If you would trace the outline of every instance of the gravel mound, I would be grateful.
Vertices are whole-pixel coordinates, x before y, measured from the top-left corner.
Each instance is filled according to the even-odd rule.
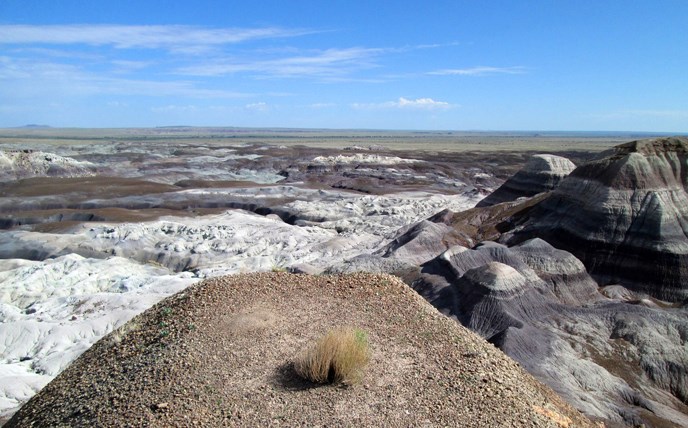
[[[593,425],[497,349],[436,310],[394,276],[361,274],[334,276],[314,276],[279,273],[261,273],[221,277],[203,281],[164,300],[98,342],[18,411],[6,426],[252,426],[284,425],[321,426],[587,426]],[[315,386],[297,377],[291,363],[301,350],[329,329],[344,324],[364,329],[369,335],[373,356],[361,383],[352,387]]]

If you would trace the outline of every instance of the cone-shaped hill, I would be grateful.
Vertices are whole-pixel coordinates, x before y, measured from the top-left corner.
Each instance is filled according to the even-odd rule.
[[[6,426],[264,426],[282,424],[293,426],[593,426],[589,422],[500,351],[439,312],[399,280],[387,275],[358,274],[337,276],[312,276],[281,273],[239,275],[206,280],[166,299],[98,342],[18,411]],[[301,350],[329,329],[346,324],[367,331],[372,355],[361,382],[351,387],[317,386],[298,378],[291,363]]]
[[[510,245],[534,237],[540,237],[556,247],[570,251],[584,263],[588,270],[602,285],[620,283],[628,288],[649,294],[660,299],[677,302],[688,300],[688,137],[672,137],[635,141],[618,146],[576,169],[560,183],[551,195],[532,209],[521,224],[506,241]]]
[[[546,154],[539,154],[531,157],[522,169],[504,183],[495,191],[479,202],[476,206],[481,207],[491,206],[499,203],[516,200],[521,197],[529,197],[544,192],[552,190],[558,186],[561,181],[575,169],[575,164],[566,158],[558,156]]]

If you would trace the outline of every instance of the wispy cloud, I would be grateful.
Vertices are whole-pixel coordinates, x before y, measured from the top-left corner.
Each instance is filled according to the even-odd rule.
[[[37,62],[0,57],[0,79],[4,80],[0,88],[0,94],[6,92],[14,97],[20,96],[29,97],[37,96],[48,97],[58,91],[74,96],[105,94],[116,95],[137,95],[158,97],[163,96],[177,96],[195,98],[237,98],[253,96],[252,94],[222,89],[209,89],[201,87],[195,82],[183,80],[166,80],[130,79],[105,75],[95,72],[85,71],[75,65],[49,62]]]
[[[163,96],[177,96],[202,99],[215,98],[242,98],[255,96],[254,94],[229,90],[213,89],[198,87],[195,82],[183,81],[157,81],[126,79],[106,78],[102,79],[94,78],[84,80],[83,88],[94,93],[98,93],[124,95],[138,95],[158,97]]]
[[[116,72],[123,73],[137,71],[151,66],[154,63],[150,61],[143,61],[121,60],[114,60],[110,62],[116,67]]]
[[[198,46],[213,46],[239,43],[259,39],[294,37],[315,32],[307,29],[287,29],[276,27],[250,28],[212,28],[177,25],[145,25],[141,26],[131,25],[0,25],[0,44],[36,44],[59,45],[79,44],[92,45],[110,45],[120,49],[133,48],[178,48]]]
[[[445,69],[428,72],[429,75],[449,75],[472,76],[480,76],[498,74],[523,74],[527,71],[526,67],[521,66],[503,67],[481,66],[476,66],[476,67],[453,69]]]
[[[447,102],[434,100],[431,98],[408,99],[401,96],[397,101],[391,101],[380,103],[355,103],[350,106],[356,109],[407,109],[430,110],[442,110],[451,108],[457,106]]]
[[[315,109],[326,109],[335,107],[338,105],[335,103],[313,103],[307,106],[310,108]]]
[[[195,112],[199,110],[198,106],[192,105],[172,105],[174,104],[170,105],[151,107],[150,110],[154,113],[161,113],[165,114],[173,112],[180,113],[184,113]]]
[[[218,76],[245,72],[258,74],[265,77],[272,76],[276,77],[335,76],[346,74],[354,70],[375,66],[371,59],[384,51],[383,49],[371,48],[356,48],[329,49],[318,51],[312,51],[299,55],[294,55],[286,57],[266,60],[226,59],[180,68],[176,72],[183,75],[204,76]]]
[[[260,112],[264,112],[270,110],[270,106],[267,103],[263,102],[257,102],[255,103],[250,103],[245,105],[244,107],[246,110]]]
[[[17,56],[26,56],[43,58],[68,59],[88,61],[97,61],[102,60],[106,57],[101,54],[89,53],[68,48],[64,49],[40,47],[16,47],[7,50],[7,53]]]

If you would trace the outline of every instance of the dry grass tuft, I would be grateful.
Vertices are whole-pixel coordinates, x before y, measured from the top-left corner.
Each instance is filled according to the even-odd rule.
[[[312,346],[304,351],[296,360],[294,364],[296,372],[304,378],[316,383],[337,383],[352,385],[360,382],[364,368],[370,360],[370,354],[367,335],[365,331],[353,328],[341,327],[329,331]]]
[[[103,342],[112,345],[116,345],[120,343],[126,335],[127,336],[131,332],[137,331],[141,327],[135,320],[130,320],[111,333]]]

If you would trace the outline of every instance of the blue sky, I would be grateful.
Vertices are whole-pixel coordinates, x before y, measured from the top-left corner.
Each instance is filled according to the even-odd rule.
[[[74,127],[136,127],[173,125],[338,128],[469,130],[534,130],[688,132],[688,1],[556,1],[298,1],[147,1],[0,0],[0,127],[40,124]]]

